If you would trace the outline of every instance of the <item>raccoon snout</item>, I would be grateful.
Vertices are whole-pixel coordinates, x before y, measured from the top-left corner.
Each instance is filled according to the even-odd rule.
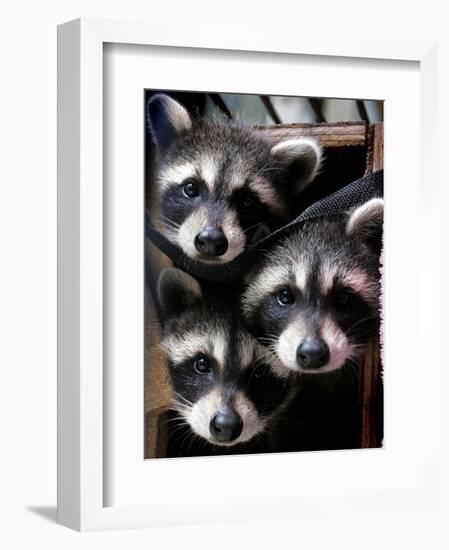
[[[221,228],[211,227],[205,227],[195,238],[195,249],[202,254],[208,256],[222,256],[228,250],[228,241]]]
[[[210,432],[214,439],[221,442],[231,442],[238,438],[242,432],[243,428],[243,422],[241,417],[231,408],[227,408],[218,412],[212,419],[210,423]]]
[[[323,367],[329,362],[330,354],[329,348],[324,340],[314,337],[308,337],[297,347],[297,360],[299,365],[304,369],[317,369]]]

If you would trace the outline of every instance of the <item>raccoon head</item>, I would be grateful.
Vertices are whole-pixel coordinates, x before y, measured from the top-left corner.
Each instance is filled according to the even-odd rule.
[[[266,362],[264,349],[239,323],[238,315],[229,306],[229,302],[223,300],[215,301],[204,298],[200,286],[196,280],[178,269],[171,268],[162,272],[158,287],[160,303],[165,321],[162,342],[166,354],[174,397],[173,406],[184,419],[194,433],[200,436],[213,445],[232,446],[249,441],[266,430],[291,397],[293,388],[288,377],[277,375]]]
[[[288,369],[301,372],[327,372],[340,368],[348,361],[360,357],[378,324],[379,316],[379,262],[383,217],[383,199],[373,199],[344,216],[307,222],[300,230],[289,236],[272,250],[262,265],[251,274],[243,298],[243,311],[253,332],[275,357]]]
[[[147,120],[157,153],[156,181],[160,192],[161,229],[169,240],[180,247],[187,256],[200,261],[225,263],[232,261],[251,243],[257,241],[288,218],[289,196],[300,191],[315,177],[321,159],[321,149],[312,139],[292,139],[274,145],[254,129],[223,120],[192,119],[184,107],[166,95],[158,94],[150,99],[147,106]]]

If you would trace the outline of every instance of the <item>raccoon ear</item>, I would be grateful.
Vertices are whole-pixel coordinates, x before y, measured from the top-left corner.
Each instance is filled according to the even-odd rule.
[[[181,270],[176,268],[167,268],[161,272],[158,282],[158,293],[161,309],[164,317],[170,317],[182,313],[183,311],[202,299],[202,290],[197,280]]]
[[[321,147],[315,140],[306,138],[301,138],[297,139],[292,139],[283,141],[273,146],[270,153],[277,159],[284,163],[291,175],[289,183],[292,194],[300,193],[316,176],[321,163],[322,151]]]
[[[350,213],[346,223],[346,233],[348,236],[361,238],[367,244],[373,248],[376,252],[380,252],[382,237],[384,206],[384,200],[381,198],[374,198],[358,207]]]
[[[147,104],[147,120],[152,136],[160,150],[166,150],[177,137],[192,127],[192,122],[189,114],[185,108],[179,103],[165,94],[157,94],[150,98]]]

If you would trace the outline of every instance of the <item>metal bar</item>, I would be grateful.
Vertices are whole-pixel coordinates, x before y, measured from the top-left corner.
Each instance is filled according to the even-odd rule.
[[[231,119],[233,119],[232,114],[226,105],[222,98],[220,94],[218,94],[210,93],[209,95],[211,99],[224,115]]]
[[[326,122],[326,121],[321,109],[321,100],[316,98],[308,98],[308,100],[317,118],[317,122]]]
[[[282,122],[269,96],[260,96],[261,99],[265,107],[270,115],[272,119],[275,124],[281,124]]]
[[[366,122],[369,122],[369,118],[367,110],[363,100],[356,100],[357,107],[359,115],[362,120]]]

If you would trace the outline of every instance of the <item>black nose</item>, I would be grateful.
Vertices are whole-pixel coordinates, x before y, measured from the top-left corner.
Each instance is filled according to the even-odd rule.
[[[322,339],[307,337],[297,349],[297,360],[300,366],[305,369],[316,369],[322,367],[328,363],[330,354],[327,344]]]
[[[243,427],[243,422],[240,416],[232,409],[228,408],[220,411],[213,417],[210,423],[210,431],[214,439],[221,442],[230,442],[238,438],[242,431]]]
[[[210,227],[206,227],[195,237],[195,247],[201,254],[209,256],[220,256],[224,254],[228,247],[228,242],[223,232],[220,228]]]

